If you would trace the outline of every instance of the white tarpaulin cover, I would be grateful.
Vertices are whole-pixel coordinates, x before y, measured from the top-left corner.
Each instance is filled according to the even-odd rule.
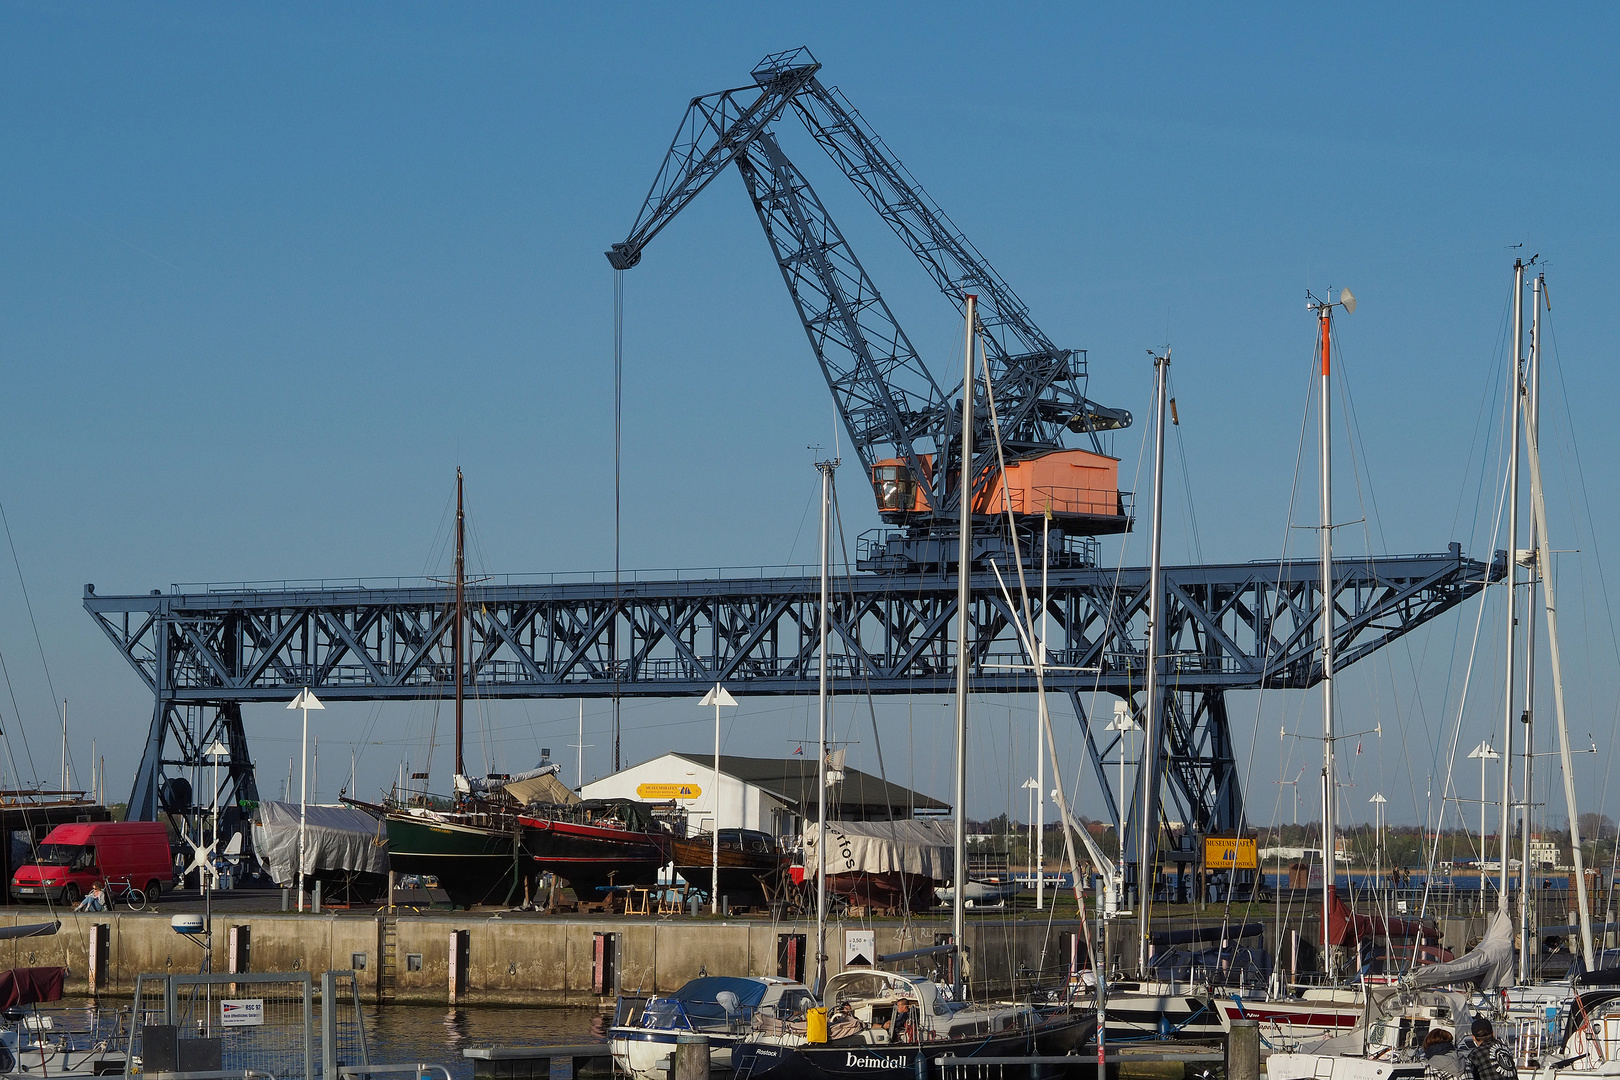
[[[943,821],[901,820],[889,822],[830,822],[827,827],[829,842],[826,859],[828,874],[897,872],[942,881],[952,879],[954,833],[949,823]],[[812,874],[817,864],[817,851],[821,830],[819,824],[809,824],[804,834],[805,866]]]
[[[387,875],[389,868],[386,833],[376,817],[350,806],[308,805],[307,810],[306,853],[306,873],[327,870],[359,871]],[[252,825],[254,849],[263,867],[279,885],[288,886],[296,881],[299,835],[299,805],[278,801],[262,801],[254,812]]]
[[[548,763],[535,769],[515,774],[502,780],[458,775],[453,779],[457,793],[487,795],[494,791],[503,790],[520,804],[539,802],[561,805],[576,805],[581,799],[559,779],[560,764]]]
[[[1514,981],[1514,924],[1511,915],[1499,909],[1492,919],[1483,938],[1475,949],[1451,961],[1417,968],[1403,983],[1413,988],[1470,982],[1483,990],[1512,985]]]

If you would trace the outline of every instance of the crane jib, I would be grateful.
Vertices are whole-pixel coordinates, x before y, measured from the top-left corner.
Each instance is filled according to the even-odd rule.
[[[942,565],[964,496],[987,524],[1010,507],[1019,520],[1052,519],[1056,547],[1046,557],[1055,564],[1087,561],[1095,553],[1095,536],[1129,530],[1132,520],[1130,496],[1117,490],[1117,459],[1105,453],[1100,433],[1129,426],[1131,414],[1088,399],[1086,352],[1059,348],[1032,321],[1023,302],[892,154],[840,91],[827,89],[816,77],[821,65],[806,48],[770,54],[751,72],[754,84],[693,98],[628,236],[606,254],[619,271],[636,266],[646,245],[718,174],[733,165],[739,170],[886,525],[899,528],[875,543],[871,569]],[[921,264],[943,294],[961,310],[963,293],[974,293],[1007,469],[995,468],[995,438],[986,415],[975,421],[973,492],[960,492],[960,382],[948,393],[938,385],[810,183],[773,137],[772,127],[789,109]],[[984,559],[1005,550],[993,542],[973,548]],[[1065,446],[1070,434],[1083,438],[1079,448]],[[1031,552],[1034,526],[1020,541]]]

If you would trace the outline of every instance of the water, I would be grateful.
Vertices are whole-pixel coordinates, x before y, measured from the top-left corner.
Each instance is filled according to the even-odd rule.
[[[593,1009],[571,1008],[438,1007],[434,1006],[390,1005],[385,1007],[365,1006],[364,1013],[372,1063],[423,1063],[445,1065],[455,1080],[472,1080],[473,1062],[461,1055],[464,1049],[481,1046],[525,1046],[605,1042],[611,1017]]]
[[[1479,892],[1483,884],[1494,894],[1500,887],[1500,875],[1493,872],[1482,877],[1478,875],[1437,876],[1430,878],[1414,873],[1402,882],[1401,895],[1405,896],[1428,885],[1449,888],[1457,892]],[[1387,890],[1390,884],[1387,871],[1381,878],[1370,873],[1339,872],[1336,876],[1336,884],[1359,890]],[[1567,874],[1552,876],[1541,874],[1541,891],[1563,892],[1568,890],[1569,884]],[[1274,888],[1288,888],[1288,874],[1267,872],[1265,876],[1266,883]],[[1513,873],[1513,888],[1517,890],[1517,872]]]

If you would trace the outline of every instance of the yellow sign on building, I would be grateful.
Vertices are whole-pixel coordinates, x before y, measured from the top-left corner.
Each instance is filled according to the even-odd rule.
[[[646,783],[638,785],[636,792],[638,798],[652,801],[673,800],[691,800],[701,796],[702,788],[695,784],[667,784]]]
[[[1256,840],[1249,838],[1241,839],[1233,838],[1205,837],[1204,842],[1204,864],[1206,869],[1228,869],[1249,870],[1258,869]]]

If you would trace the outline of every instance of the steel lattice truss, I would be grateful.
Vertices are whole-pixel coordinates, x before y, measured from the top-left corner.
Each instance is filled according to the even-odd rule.
[[[198,746],[167,747],[188,707],[286,701],[305,685],[327,700],[417,699],[450,692],[452,607],[442,586],[417,588],[257,589],[121,596],[84,595],[85,607],[155,695],[151,729],[131,797],[132,816],[154,816],[162,766],[204,764]],[[629,581],[616,588],[611,580],[469,586],[467,684],[485,698],[697,696],[719,681],[738,693],[800,695],[817,690],[818,581],[794,576],[744,579]],[[1315,563],[1285,561],[1166,569],[1165,671],[1175,718],[1161,751],[1172,797],[1187,819],[1212,828],[1236,825],[1243,813],[1221,694],[1234,689],[1307,687],[1320,679],[1313,629],[1322,606]],[[956,587],[953,575],[862,575],[839,583],[832,609],[833,669],[844,693],[947,693],[953,688]],[[1047,608],[1049,689],[1069,693],[1078,710],[1082,694],[1104,690],[1142,706],[1147,570],[1066,570],[1052,574]],[[1340,562],[1335,568],[1339,665],[1344,667],[1480,590],[1489,572],[1454,546],[1449,553]],[[1034,690],[1028,658],[1016,643],[1010,608],[992,574],[976,574],[972,612],[972,686],[979,693],[1022,693]],[[1083,722],[1097,773],[1111,745],[1099,744]]]

